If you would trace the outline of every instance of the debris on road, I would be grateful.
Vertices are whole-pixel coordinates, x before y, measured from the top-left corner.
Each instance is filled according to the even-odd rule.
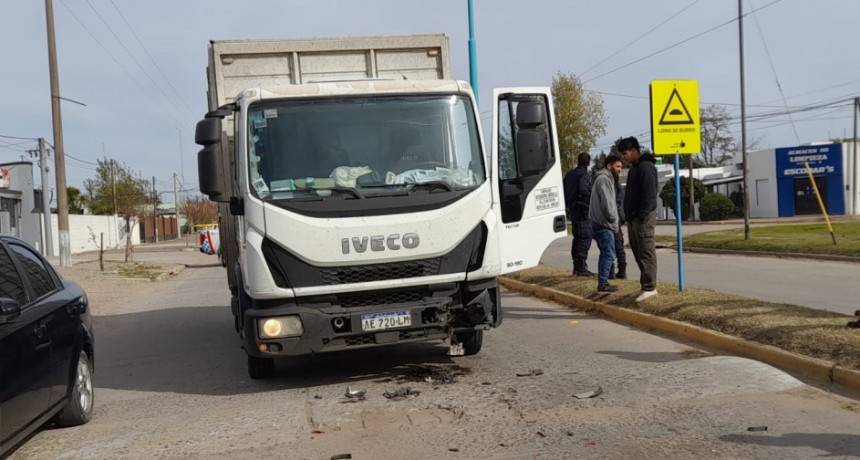
[[[535,376],[543,375],[543,373],[544,373],[542,369],[532,369],[527,372],[518,372],[517,371],[516,376],[520,377]]]
[[[540,431],[536,431],[538,432],[536,434],[542,438],[545,438],[546,436],[547,435]]]
[[[747,428],[747,431],[752,432],[763,432],[768,430],[768,426],[752,426]]]
[[[448,448],[449,451],[454,452],[459,452],[459,448]]]
[[[313,398],[316,399],[322,399],[322,396],[320,395],[314,395]]]
[[[402,387],[392,391],[386,391],[383,396],[391,400],[400,400],[415,397],[419,395],[421,391],[412,390],[411,387]]]
[[[341,454],[335,455],[331,457],[331,460],[347,460],[352,459],[352,458],[351,454],[347,453],[343,454]]]
[[[366,392],[365,390],[354,390],[348,385],[345,394],[345,396],[350,399],[359,400],[364,400]]]
[[[573,395],[578,399],[587,399],[595,397],[603,393],[602,386],[598,386],[597,388],[591,391],[584,392],[575,394]]]
[[[436,385],[440,385],[456,383],[457,374],[448,370],[435,366],[422,365],[420,366],[414,366],[403,375],[409,380],[418,381],[422,381]]]

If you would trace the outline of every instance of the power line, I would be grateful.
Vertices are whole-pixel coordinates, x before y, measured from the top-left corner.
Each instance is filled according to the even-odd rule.
[[[14,139],[17,140],[23,140],[38,141],[38,138],[25,137],[21,137],[4,135],[0,135],[0,138]]]
[[[696,4],[701,0],[695,0],[695,1],[678,11],[662,22],[625,45],[621,48],[586,70],[579,74],[580,78],[613,57],[617,55],[625,50],[665,24]]]
[[[763,45],[773,74],[776,82],[777,87],[782,98],[786,110],[789,109],[787,101],[777,73],[762,29],[757,14],[752,14]],[[788,116],[798,143],[799,145],[801,141],[796,126],[794,125],[790,112]],[[751,9],[753,9],[752,1],[748,0]]]
[[[91,8],[98,18],[106,27],[111,34],[131,58],[133,62],[137,65],[163,97],[169,102],[178,113],[180,112],[179,107],[174,104],[173,99],[168,96],[161,88],[150,74],[131,52],[109,24],[101,15],[93,5],[90,0],[86,0],[87,4]],[[189,110],[190,115],[194,120],[194,114]]]
[[[84,29],[91,37],[105,52],[114,62],[118,66],[123,70],[126,74],[151,100],[156,103],[163,112],[179,125],[182,127],[183,123],[174,117],[157,99],[152,97],[152,96],[146,88],[129,72],[127,68],[120,63],[117,59],[98,39],[92,32],[64,2],[64,0],[60,0],[60,2],[63,6],[71,15]]]
[[[168,84],[187,110],[193,114],[194,112],[174,86],[171,81],[162,70],[155,60],[144,45],[143,43],[123,14],[119,9],[113,0],[111,0],[111,3],[126,26],[135,38],[137,42],[152,63]]]
[[[683,40],[628,63],[603,73],[584,82],[587,83],[615,72],[650,58],[685,43],[700,37],[720,28],[730,24],[738,20],[735,16],[734,18]],[[773,1],[759,8],[744,14],[743,17],[778,3],[783,0],[773,0]]]

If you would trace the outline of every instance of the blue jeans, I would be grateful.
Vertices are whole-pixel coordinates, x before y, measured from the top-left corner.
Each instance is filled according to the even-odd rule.
[[[596,241],[599,250],[598,279],[598,286],[607,286],[610,273],[616,256],[615,251],[615,233],[610,229],[599,224],[593,223],[592,227],[594,240]]]

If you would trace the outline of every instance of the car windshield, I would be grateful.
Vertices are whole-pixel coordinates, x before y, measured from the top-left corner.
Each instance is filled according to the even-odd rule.
[[[404,194],[420,191],[431,193],[473,189],[485,181],[484,159],[479,145],[476,122],[470,99],[460,95],[417,95],[389,97],[355,97],[330,99],[261,101],[251,105],[248,111],[248,163],[252,193],[262,199],[311,199],[335,195],[357,199]]]

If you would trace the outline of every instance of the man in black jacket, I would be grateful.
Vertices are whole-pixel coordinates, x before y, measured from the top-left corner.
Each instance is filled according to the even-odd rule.
[[[655,231],[657,208],[658,182],[654,156],[650,154],[641,154],[639,142],[635,137],[629,137],[619,141],[618,150],[624,160],[631,165],[628,174],[624,200],[624,214],[627,220],[630,245],[641,274],[640,278],[641,292],[636,301],[636,303],[657,295],[656,285],[657,263],[656,254]]]
[[[591,161],[589,153],[580,153],[577,159],[577,167],[568,172],[564,179],[563,184],[567,215],[573,225],[573,241],[571,251],[574,266],[573,271],[574,276],[595,276],[588,270],[586,261],[592,238],[592,227],[589,217],[589,209],[592,181],[587,169]]]

